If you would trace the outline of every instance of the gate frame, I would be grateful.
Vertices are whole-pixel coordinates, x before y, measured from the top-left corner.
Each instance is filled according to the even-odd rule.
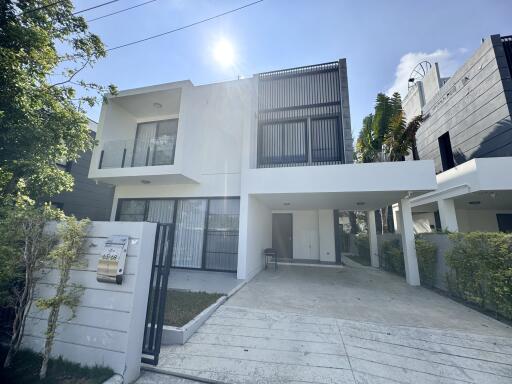
[[[153,255],[147,305],[143,339],[141,362],[155,366],[158,365],[163,329],[163,325],[167,294],[168,280],[171,268],[173,252],[175,227],[175,223],[164,224],[158,223],[157,225]],[[153,287],[155,287],[154,292],[158,292],[158,295],[152,294]],[[147,357],[143,355],[152,356]]]

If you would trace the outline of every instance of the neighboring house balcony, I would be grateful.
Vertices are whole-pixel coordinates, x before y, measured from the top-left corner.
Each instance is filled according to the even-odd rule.
[[[89,176],[95,180],[117,185],[124,184],[172,184],[197,183],[197,177],[183,158],[186,133],[181,127],[180,111],[183,89],[193,86],[189,81],[179,82],[124,91],[114,96],[109,96],[102,109],[98,131],[98,144],[94,150]]]

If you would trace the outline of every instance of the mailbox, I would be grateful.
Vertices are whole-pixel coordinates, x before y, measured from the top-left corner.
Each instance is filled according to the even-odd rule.
[[[97,273],[97,281],[100,282],[122,284],[123,276],[128,245],[128,236],[124,235],[114,235],[109,237],[105,244],[104,248],[98,262]]]

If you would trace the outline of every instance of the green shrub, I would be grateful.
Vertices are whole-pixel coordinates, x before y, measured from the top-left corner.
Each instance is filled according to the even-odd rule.
[[[405,277],[405,267],[403,253],[400,241],[397,239],[388,241],[384,241],[382,245],[382,268],[386,270],[400,275]]]
[[[360,258],[364,258],[369,260],[370,258],[369,239],[367,234],[365,233],[358,233],[355,238],[355,243],[358,250],[359,256]]]
[[[448,287],[453,295],[483,308],[495,311],[496,315],[500,315],[508,319],[512,319],[512,235],[503,233],[469,232],[471,233],[453,233],[448,236],[453,244],[452,249],[446,253],[446,261],[451,270],[447,275]]]
[[[418,236],[415,240],[416,251],[421,284],[430,287],[434,286],[436,278],[437,250],[437,246],[434,244]]]

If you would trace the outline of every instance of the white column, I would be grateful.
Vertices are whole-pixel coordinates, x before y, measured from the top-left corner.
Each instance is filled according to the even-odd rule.
[[[399,206],[398,204],[394,204],[392,207],[393,211],[393,215],[394,227],[395,233],[400,233],[400,223]]]
[[[368,223],[368,232],[371,262],[371,266],[378,268],[379,266],[378,248],[377,241],[376,225],[375,216],[375,211],[367,211]]]
[[[420,285],[420,280],[417,259],[416,253],[414,231],[411,207],[410,202],[408,198],[405,198],[400,201],[399,207],[400,211],[400,228],[405,266],[406,280],[409,285]]]
[[[453,232],[458,232],[458,226],[455,207],[453,199],[443,199],[437,201],[438,206],[441,225],[441,230],[447,230]]]

